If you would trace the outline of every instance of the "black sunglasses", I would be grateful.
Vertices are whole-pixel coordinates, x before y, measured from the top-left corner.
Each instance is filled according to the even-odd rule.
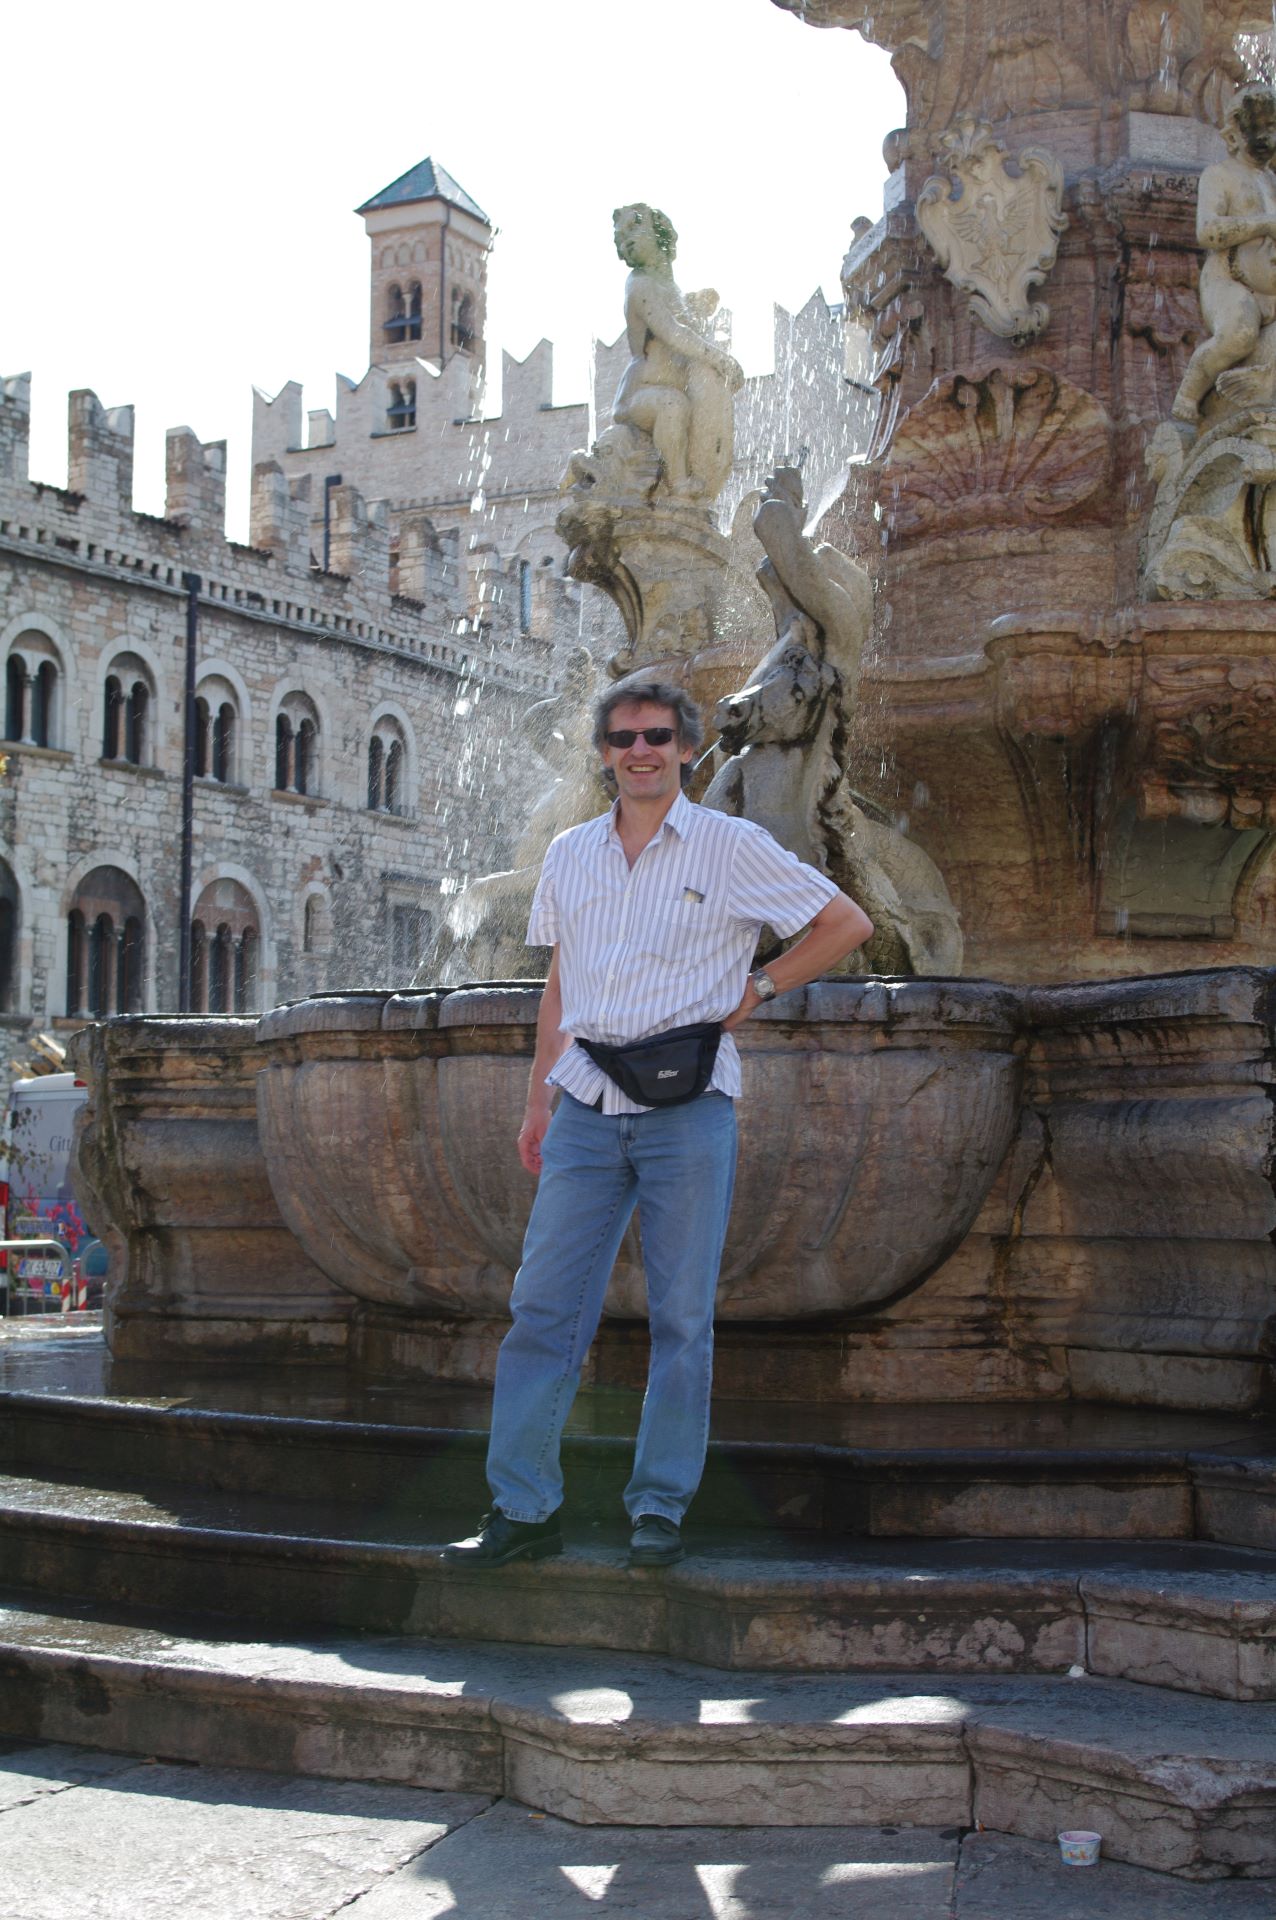
[[[639,729],[619,729],[607,732],[604,737],[609,746],[619,749],[629,749],[640,737],[648,746],[661,747],[669,744],[675,737],[676,729],[669,726],[655,726]]]

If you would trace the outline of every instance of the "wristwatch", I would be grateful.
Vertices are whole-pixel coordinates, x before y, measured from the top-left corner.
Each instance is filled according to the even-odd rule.
[[[766,1002],[775,998],[778,992],[777,986],[770,974],[763,969],[758,969],[751,977],[751,983],[756,994],[761,1001]]]

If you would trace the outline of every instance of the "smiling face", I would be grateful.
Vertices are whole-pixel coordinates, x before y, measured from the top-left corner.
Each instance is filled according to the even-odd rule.
[[[694,747],[680,747],[677,735],[677,717],[671,708],[649,702],[622,701],[612,708],[607,721],[607,732],[629,729],[637,731],[649,727],[673,727],[675,736],[664,746],[651,746],[641,737],[624,749],[605,744],[602,753],[603,766],[614,775],[623,808],[625,800],[671,804],[681,788],[681,766],[692,759]]]

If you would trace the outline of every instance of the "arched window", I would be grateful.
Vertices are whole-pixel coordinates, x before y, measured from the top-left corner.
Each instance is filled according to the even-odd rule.
[[[458,287],[452,287],[452,313],[451,334],[452,344],[461,351],[470,352],[474,342],[474,303],[472,294],[465,293]]]
[[[78,909],[73,909],[68,918],[67,976],[66,987],[66,1012],[69,1017],[73,1017],[81,1012],[84,1004],[85,992],[81,983],[86,979],[85,926],[83,913]]]
[[[422,337],[422,287],[420,281],[412,281],[409,292],[407,339],[418,342]]]
[[[368,747],[368,809],[401,815],[408,811],[406,771],[407,760],[405,739],[398,721],[391,717],[385,716],[376,722]]]
[[[387,425],[392,430],[414,427],[416,423],[416,384],[414,380],[392,381],[389,390],[390,403],[387,410]]]
[[[295,790],[303,796],[311,791],[314,777],[314,749],[317,730],[314,722],[308,718],[303,718],[298,726],[295,742]]]
[[[193,1012],[202,1012],[208,1009],[207,943],[205,928],[201,920],[197,918],[192,921],[190,948],[190,1007]]]
[[[100,1017],[143,1010],[145,994],[145,908],[139,889],[129,876],[117,868],[104,866],[93,869],[77,887],[68,918],[67,977],[67,1016],[87,1016]]]
[[[191,929],[191,1011],[218,1014],[253,1012],[257,1007],[260,937],[256,909],[245,887],[232,879],[219,879],[204,889],[197,903]]]
[[[293,782],[293,730],[290,717],[281,711],[276,720],[276,753],[275,786],[279,792],[291,789]]]
[[[104,683],[103,727],[103,758],[120,759],[138,766],[152,764],[151,717],[155,701],[155,689],[147,664],[137,654],[121,653],[112,660]]]
[[[89,958],[88,1011],[97,1018],[103,1018],[113,1011],[116,986],[116,927],[112,915],[104,910],[89,928]]]
[[[121,1011],[130,1012],[142,1012],[143,1004],[143,928],[139,917],[130,916],[124,921],[123,936],[118,955],[118,998]]]
[[[206,777],[209,769],[209,743],[210,719],[208,701],[201,696],[196,697],[195,708],[194,774],[198,777]]]
[[[397,814],[402,810],[401,799],[403,748],[399,740],[390,743],[385,755],[384,789],[384,807],[387,812]]]
[[[17,994],[17,942],[19,914],[18,909],[19,896],[16,881],[7,863],[0,859],[0,1012],[14,1011]]]
[[[103,758],[114,759],[120,756],[121,730],[121,720],[123,705],[123,692],[120,681],[116,675],[109,675],[105,681],[104,698]]]
[[[331,916],[327,900],[320,894],[311,894],[305,901],[303,921],[303,951],[308,954],[325,954],[331,950]]]
[[[321,783],[319,757],[320,734],[318,712],[310,698],[298,690],[284,695],[276,721],[276,789],[306,795],[318,795]]]
[[[225,1014],[230,1011],[230,996],[234,957],[234,947],[229,924],[223,921],[217,928],[209,947],[208,990],[208,1012]]]
[[[56,679],[56,671],[51,661],[46,659],[40,664],[32,683],[31,737],[34,745],[48,748],[51,744],[51,729]]]
[[[5,712],[4,739],[46,748],[57,745],[61,675],[61,659],[53,642],[44,632],[29,630],[19,635],[12,644],[5,665]]]
[[[238,780],[239,713],[239,694],[230,681],[216,672],[201,677],[196,702],[196,740],[195,771],[197,776],[210,778],[224,784],[233,784]]]
[[[409,325],[409,318],[405,308],[404,296],[401,287],[397,284],[392,284],[387,291],[387,310],[383,330],[392,341],[398,341],[402,339]]]
[[[149,693],[146,684],[140,680],[134,682],[127,693],[125,703],[125,756],[133,765],[145,764],[146,733]]]
[[[258,1001],[257,968],[258,941],[254,930],[250,927],[244,930],[234,953],[234,1011],[238,1014],[245,1014],[255,1010]]]
[[[430,913],[418,905],[392,904],[390,931],[390,957],[393,980],[412,983],[433,944],[433,922]]]
[[[7,741],[19,742],[23,739],[26,707],[26,675],[24,663],[20,656],[12,653],[6,663],[6,704],[5,737]]]
[[[212,776],[214,780],[229,784],[233,777],[235,718],[234,707],[228,702],[223,702],[213,723],[212,752]]]

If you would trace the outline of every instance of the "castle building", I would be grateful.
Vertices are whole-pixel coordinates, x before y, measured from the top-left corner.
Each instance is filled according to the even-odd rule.
[[[71,395],[68,488],[28,480],[29,380],[23,376],[0,388],[0,650],[5,696],[0,795],[0,1021],[17,1053],[24,1032],[121,1011],[248,1011],[330,985],[411,979],[447,894],[499,861],[507,843],[501,803],[505,741],[521,708],[547,685],[536,651],[499,619],[471,620],[464,572],[408,555],[399,571],[414,593],[392,592],[385,519],[347,485],[329,492],[329,568],[311,564],[309,487],[264,464],[254,474],[253,545],[224,538],[225,443],[204,445],[184,427],[168,433],[165,516],[132,509],[132,409],[104,410],[91,392]],[[191,809],[189,912],[183,919],[183,802],[189,786]],[[193,697],[190,741],[185,725],[188,660]]]

